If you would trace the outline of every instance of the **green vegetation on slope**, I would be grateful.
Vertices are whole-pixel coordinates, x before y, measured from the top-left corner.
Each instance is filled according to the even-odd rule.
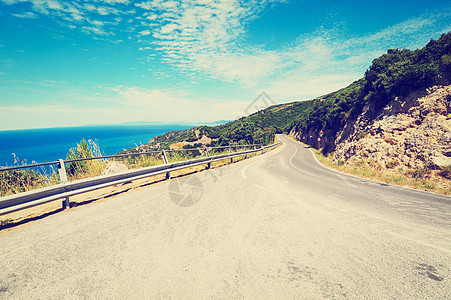
[[[153,138],[149,144],[142,147],[148,149],[157,145],[164,149],[168,149],[172,145],[183,142],[194,144],[198,144],[198,146],[225,146],[233,144],[269,144],[273,142],[275,133],[287,132],[299,118],[306,118],[313,108],[310,101],[304,101],[287,104],[275,105],[246,117],[221,125],[213,127],[206,126],[202,126],[180,131],[172,131],[160,136]],[[204,136],[213,140],[207,143],[200,143],[199,140]],[[134,149],[130,149],[125,152],[133,152],[139,150]]]
[[[451,76],[451,33],[441,35],[440,39],[436,41],[432,40],[422,49],[411,51],[406,49],[400,50],[399,49],[391,50],[374,61],[365,75],[366,84],[364,90],[364,96],[370,101],[376,102],[378,107],[382,108],[392,99],[397,96],[406,96],[412,92],[429,87],[436,84],[449,84]]]

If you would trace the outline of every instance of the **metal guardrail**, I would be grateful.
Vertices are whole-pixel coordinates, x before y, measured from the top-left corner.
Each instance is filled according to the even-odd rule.
[[[208,164],[209,169],[212,162],[229,159],[233,162],[233,158],[254,153],[261,151],[263,152],[280,144],[280,142],[271,145],[258,148],[254,148],[258,145],[237,145],[237,147],[254,146],[252,150],[237,152],[232,152],[230,146],[220,148],[229,148],[230,153],[210,156],[207,148],[198,148],[184,149],[180,151],[200,150],[204,150],[207,156],[199,158],[177,162],[169,163],[166,156],[166,150],[158,151],[152,151],[152,153],[158,152],[162,154],[165,163],[160,165],[131,170],[119,173],[83,179],[69,182],[66,175],[65,170],[64,163],[68,162],[79,161],[88,159],[64,160],[61,159],[57,162],[41,164],[34,164],[27,167],[35,167],[41,165],[58,164],[61,183],[59,184],[4,197],[0,197],[0,215],[39,205],[60,199],[64,199],[63,204],[63,208],[70,207],[69,197],[90,191],[110,186],[165,173],[168,180],[170,177],[170,172],[203,164]],[[119,157],[116,155],[111,156],[99,157],[89,159],[97,159],[113,157]],[[0,171],[12,170],[10,168],[2,168]],[[132,155],[141,155],[146,153],[137,153]],[[20,166],[23,168],[28,166]],[[124,156],[131,156],[129,154]]]
[[[164,152],[171,152],[192,151],[197,150],[204,151],[208,151],[208,149],[231,148],[242,148],[251,147],[262,146],[262,144],[251,144],[249,145],[233,145],[214,147],[197,148],[177,149],[172,149],[142,152],[123,154],[119,154],[107,156],[99,156],[87,158],[74,159],[68,160],[62,160],[64,164],[65,163],[75,162],[89,160],[101,159],[114,158],[118,158],[132,156],[137,156],[147,154],[157,154],[157,153],[161,154]],[[32,164],[19,166],[3,167],[0,166],[0,171],[5,171],[36,167],[50,165],[59,165],[61,160],[61,159],[57,161],[36,164]]]

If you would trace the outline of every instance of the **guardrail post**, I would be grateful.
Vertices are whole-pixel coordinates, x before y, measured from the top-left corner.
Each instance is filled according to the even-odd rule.
[[[65,183],[68,182],[66,170],[65,166],[64,161],[63,159],[59,159],[58,162],[58,171],[61,183]],[[65,197],[63,201],[62,202],[62,209],[70,208],[70,202],[69,197]]]
[[[208,150],[208,149],[209,148],[205,147],[206,156],[209,157],[210,157]],[[207,169],[210,169],[211,167],[211,163],[210,161],[207,165]]]
[[[162,156],[165,164],[168,164],[168,160],[165,152],[163,148],[162,152]],[[167,180],[170,179],[170,172],[167,172],[166,174],[166,178]]]
[[[63,159],[59,159],[58,162],[58,170],[61,183],[62,182],[66,182],[68,181],[65,166],[64,161]]]
[[[232,150],[230,146],[229,147],[229,153],[232,153]],[[231,158],[230,161],[230,163],[233,163],[233,158]]]

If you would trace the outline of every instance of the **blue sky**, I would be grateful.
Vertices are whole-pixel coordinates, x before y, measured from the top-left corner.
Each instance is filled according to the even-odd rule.
[[[432,38],[437,39],[441,33],[451,31],[451,4],[447,1],[396,1],[292,0],[214,0],[185,1],[167,0],[141,1],[119,0],[86,0],[72,1],[50,0],[0,0],[0,130],[30,128],[54,127],[143,121],[150,122],[208,122],[242,116],[250,103],[264,90],[277,103],[310,99],[339,89],[362,77],[372,60],[392,48],[420,48]]]

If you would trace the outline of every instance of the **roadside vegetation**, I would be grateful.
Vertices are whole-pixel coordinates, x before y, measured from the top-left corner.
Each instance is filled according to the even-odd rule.
[[[60,183],[60,179],[55,166],[51,166],[47,168],[40,166],[41,167],[4,171],[0,171],[0,195],[1,197],[10,195]],[[75,180],[100,175],[107,163],[97,159],[93,160],[66,163],[66,173],[69,180]],[[86,158],[90,158],[100,156],[100,151],[98,146],[95,142],[83,140],[74,147],[70,149],[66,156],[67,160]],[[25,165],[25,161],[20,165],[16,159],[15,166]]]
[[[377,168],[377,166],[373,166],[364,161],[363,160],[354,165],[349,165],[339,161],[335,163],[332,158],[333,154],[324,155],[321,150],[311,148],[320,163],[326,166],[345,173],[375,180],[380,182],[418,189],[445,195],[451,195],[451,166],[440,168],[435,167],[431,164],[427,165],[421,169],[409,169],[402,172],[392,169]]]
[[[42,187],[46,186],[50,184],[52,179],[42,174],[35,170],[29,169],[25,170],[12,170],[0,172],[0,197],[23,192]]]
[[[66,173],[69,180],[74,180],[91,177],[98,176],[102,173],[106,165],[106,161],[99,159],[95,159],[91,160],[88,160],[66,163]],[[87,141],[84,139],[74,148],[70,149],[66,156],[66,160],[71,160],[87,158],[92,158],[101,156],[101,153],[99,147],[95,142],[91,140]]]

